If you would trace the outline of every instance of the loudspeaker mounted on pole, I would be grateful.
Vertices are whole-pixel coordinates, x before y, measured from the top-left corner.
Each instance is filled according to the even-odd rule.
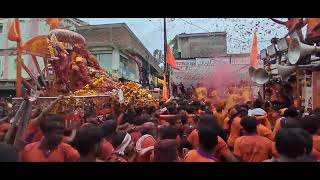
[[[287,81],[292,73],[296,71],[299,68],[295,66],[285,66],[277,65],[278,73],[280,76],[282,81]]]
[[[269,80],[270,79],[269,74],[265,69],[261,68],[256,69],[252,67],[250,67],[249,70],[249,75],[251,80],[256,83],[261,85],[267,83]]]
[[[288,57],[290,64],[303,64],[304,62],[303,63],[304,58],[308,56],[308,55],[315,54],[320,52],[320,48],[319,46],[315,46],[309,45],[302,43],[297,39],[295,37],[290,44],[288,52]]]

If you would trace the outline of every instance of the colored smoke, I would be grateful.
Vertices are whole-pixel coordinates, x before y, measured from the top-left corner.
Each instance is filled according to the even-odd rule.
[[[227,87],[231,87],[240,82],[240,75],[237,71],[237,69],[234,65],[230,64],[214,64],[216,65],[212,67],[204,77],[203,80],[203,85],[209,89],[209,88],[213,88],[217,90],[221,93],[225,93]]]

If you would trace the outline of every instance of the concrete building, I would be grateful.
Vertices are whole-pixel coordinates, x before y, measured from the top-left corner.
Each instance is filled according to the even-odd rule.
[[[0,18],[0,90],[13,91],[15,90],[16,70],[16,57],[15,53],[16,49],[16,42],[9,41],[7,38],[7,34],[11,23],[14,18]],[[46,22],[44,18],[20,18],[20,28],[22,40],[22,43],[26,42],[29,39],[37,35],[44,34],[48,34],[50,30],[50,26]],[[86,25],[88,24],[76,18],[66,18],[59,23],[64,28],[71,30],[76,30],[76,26]],[[31,56],[27,55],[22,55],[23,61],[32,72],[36,72],[35,67],[32,62]],[[21,75],[25,78],[30,77],[23,70]],[[43,67],[43,61],[39,61],[40,66]]]
[[[132,81],[139,82],[144,85],[148,85],[150,83],[156,83],[155,77],[162,72],[159,66],[159,63],[130,29],[125,23],[119,23],[117,24],[91,25],[77,27],[77,32],[81,34],[86,38],[87,42],[87,46],[90,50],[90,51],[96,55],[101,66],[121,78]]]
[[[178,55],[177,54],[178,58],[184,58],[205,57],[212,57],[218,55],[225,55],[227,52],[227,47],[226,32],[211,32],[209,33],[199,33],[185,34],[185,33],[177,35],[173,40],[175,44]]]
[[[175,37],[173,41],[173,50],[175,53],[177,64],[178,69],[172,69],[172,79],[175,84],[183,83],[187,86],[192,85],[196,87],[197,83],[207,81],[208,73],[212,72],[214,68],[213,67],[219,64],[231,64],[235,72],[236,76],[238,80],[244,80],[249,79],[248,68],[250,64],[250,54],[246,53],[242,54],[227,54],[227,47],[226,32],[213,32],[209,33],[180,34]]]

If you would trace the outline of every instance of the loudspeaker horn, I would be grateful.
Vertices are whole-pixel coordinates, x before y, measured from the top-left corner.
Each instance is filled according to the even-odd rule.
[[[249,69],[249,76],[252,81],[254,81],[253,76],[255,73],[256,69],[254,67],[250,66]]]
[[[282,81],[287,81],[291,74],[297,70],[299,68],[295,66],[285,66],[277,65],[278,73],[280,76]]]
[[[302,43],[297,39],[295,37],[291,42],[289,47],[288,54],[288,58],[290,63],[293,64],[297,64],[301,63],[301,60],[305,57],[311,54],[314,54],[320,52],[320,47],[318,46],[313,46]]]
[[[269,74],[266,70],[262,68],[257,68],[259,69],[256,69],[251,78],[252,80],[258,84],[262,84],[260,85],[267,83],[269,80],[270,79]]]

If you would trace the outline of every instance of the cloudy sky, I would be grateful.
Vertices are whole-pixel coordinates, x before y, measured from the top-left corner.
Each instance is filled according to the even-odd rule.
[[[282,38],[287,32],[285,27],[281,26],[266,18],[167,18],[167,27],[168,41],[174,38],[175,35],[182,33],[220,32],[223,31],[227,31],[227,39],[228,53],[243,53],[250,52],[254,31],[257,30],[258,44],[259,50],[263,49],[270,45],[270,39],[274,37]],[[163,18],[79,18],[93,25],[98,24],[121,23],[126,23],[152,54],[155,49],[163,49]],[[278,20],[286,20],[281,18]]]

